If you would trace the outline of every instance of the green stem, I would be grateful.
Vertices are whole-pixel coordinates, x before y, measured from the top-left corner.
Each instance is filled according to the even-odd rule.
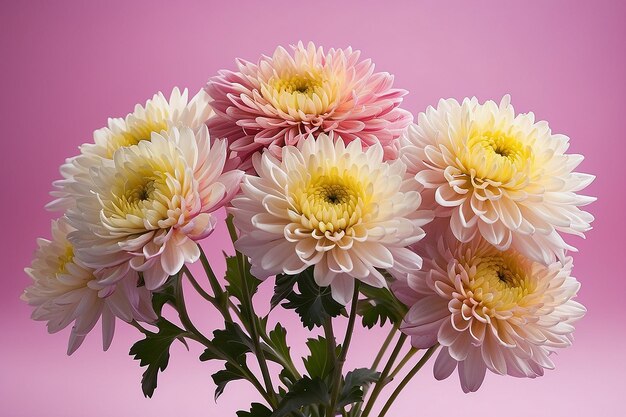
[[[257,378],[248,370],[235,361],[230,360],[220,351],[214,347],[210,340],[199,331],[192,322],[187,312],[182,285],[182,280],[179,278],[176,283],[175,290],[176,309],[182,324],[189,334],[185,336],[192,339],[202,344],[216,356],[221,358],[229,362],[243,374],[259,392],[270,405],[273,404],[269,395],[265,390]]]
[[[333,369],[337,368],[338,364],[337,359],[338,359],[336,351],[337,351],[337,345],[332,324],[332,319],[329,315],[323,323],[324,336],[326,340],[327,356],[330,360],[331,357],[333,361]],[[327,416],[332,416],[332,411],[329,403],[325,408],[324,415]]]
[[[257,317],[255,313],[246,279],[243,279],[244,296],[249,302],[248,310],[249,310],[251,326],[251,334],[256,354],[266,388],[268,394],[272,400],[271,404],[275,407],[279,404],[276,396],[264,353],[260,343],[260,339],[257,322]]]
[[[427,350],[420,360],[409,372],[393,392],[383,407],[378,417],[384,417],[387,412],[400,393],[405,387],[408,383],[417,373],[434,353],[439,345],[437,344]]]
[[[188,279],[196,291],[206,300],[212,304],[217,307],[215,298],[211,296],[202,288],[193,275],[185,264],[182,268],[182,272],[186,275]]]
[[[255,314],[250,291],[246,277],[247,273],[247,260],[245,256],[239,252],[235,251],[240,274],[241,274],[243,286],[243,294],[245,305],[245,309],[248,314],[249,330],[254,347],[254,353],[257,358],[267,392],[271,400],[270,403],[275,409],[278,404],[278,400],[276,396],[264,353],[260,343],[260,333],[258,328],[257,315]],[[233,245],[238,238],[237,233],[232,220],[232,215],[229,215],[226,221],[227,226]]]
[[[229,299],[228,301],[228,305],[230,309],[234,312],[238,319],[243,323],[244,321],[243,316],[239,308],[235,305],[233,301]]]
[[[138,329],[141,333],[146,334],[151,333],[151,332],[144,328],[141,324],[134,320],[128,323],[132,325],[132,326]]]
[[[205,345],[212,345],[209,339],[204,336],[195,326],[192,322],[188,314],[186,307],[182,286],[182,279],[179,277],[177,280],[175,288],[175,306],[182,324],[185,328],[187,330],[195,335],[196,335],[198,341]]]
[[[395,369],[391,372],[390,377],[391,379],[395,378],[400,371],[406,364],[406,363],[420,350],[412,347],[411,348],[399,363]]]
[[[387,362],[378,380],[375,385],[374,389],[371,396],[368,400],[366,406],[362,415],[364,417],[368,416],[376,400],[384,386],[388,383],[387,378],[396,359],[403,346],[403,345],[407,338],[406,334],[402,334],[399,338],[394,349]]]
[[[334,365],[334,369],[337,365],[336,361],[338,357],[336,352],[337,348],[336,340],[332,324],[332,319],[329,315],[323,323],[324,336],[326,340],[327,353],[328,359],[332,358]]]
[[[356,319],[357,305],[359,293],[359,287],[360,281],[355,280],[354,291],[351,306],[351,310],[345,335],[344,339],[338,359],[334,369],[334,373],[332,387],[331,400],[329,408],[328,407],[327,417],[334,417],[336,404],[339,396],[340,384],[341,386],[342,371],[347,355],[348,350],[350,345]]]
[[[329,358],[336,358],[336,347],[337,349],[336,340],[334,335],[334,331],[332,325],[332,321],[331,317],[327,317],[323,324],[324,333],[327,343],[327,353]]]
[[[399,328],[399,324],[394,324],[391,329],[383,343],[374,361],[371,366],[371,369],[376,370],[380,363],[390,344]],[[362,401],[357,402],[350,411],[350,416],[354,417],[358,416],[360,412],[363,405],[363,399]],[[365,397],[370,387],[369,385],[363,388],[363,393],[362,398],[366,398]]]
[[[371,369],[375,370],[378,366],[387,349],[393,338],[398,330],[399,327],[396,323],[391,329],[388,335],[382,345],[373,363],[372,364]]]
[[[200,259],[208,279],[214,295],[212,304],[218,309],[224,318],[228,322],[232,322],[232,318],[229,310],[227,305],[223,305],[217,300],[222,300],[225,298],[227,298],[224,290],[220,284],[214,272],[202,247],[198,243],[198,247],[200,252]]]

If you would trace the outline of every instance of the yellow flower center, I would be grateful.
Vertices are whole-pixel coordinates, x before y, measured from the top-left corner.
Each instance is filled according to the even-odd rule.
[[[166,120],[150,120],[146,121],[139,121],[124,131],[117,133],[108,143],[108,148],[109,158],[112,158],[115,151],[122,147],[129,147],[137,144],[143,140],[149,141],[153,132],[159,133],[163,130],[167,130],[168,126]]]
[[[57,272],[59,274],[63,274],[67,272],[66,269],[67,264],[73,262],[74,254],[73,246],[70,244],[65,245],[65,252],[58,257],[58,261]]]
[[[357,224],[362,220],[366,197],[366,193],[362,184],[346,172],[340,174],[335,166],[328,173],[313,175],[306,185],[292,193],[292,200],[299,214],[305,218],[310,227],[324,233],[328,231],[332,233],[344,231]]]
[[[467,169],[472,169],[476,172],[475,177],[481,180],[489,180],[502,183],[508,182],[518,172],[527,170],[532,159],[532,153],[530,147],[526,146],[518,140],[515,136],[499,131],[476,131],[471,134],[467,144],[467,152],[463,162]]]
[[[505,253],[501,253],[496,255],[486,256],[472,260],[468,266],[477,268],[466,288],[472,292],[472,298],[487,308],[501,311],[510,309],[520,304],[525,296],[532,292],[532,282],[529,278],[528,266],[516,255]]]
[[[270,78],[267,82],[261,85],[261,92],[263,96],[273,107],[297,120],[305,120],[307,115],[323,115],[339,93],[338,78],[329,79],[323,71],[314,68],[290,69],[279,76]]]
[[[102,199],[104,214],[112,225],[126,229],[138,229],[142,230],[159,228],[164,229],[174,226],[178,220],[184,206],[182,199],[190,190],[191,184],[185,177],[176,178],[176,173],[184,175],[184,167],[178,165],[170,166],[170,162],[164,161],[144,160],[131,169],[118,172],[111,184],[111,192]]]
[[[322,86],[322,78],[320,74],[305,73],[290,76],[283,78],[278,78],[274,80],[274,87],[279,93],[299,94],[303,94],[311,97],[316,90]]]
[[[118,195],[117,207],[126,214],[140,215],[146,209],[152,208],[154,199],[160,195],[164,196],[169,194],[166,182],[166,175],[162,172],[150,172],[145,177],[138,175],[137,177],[129,178],[120,191]]]

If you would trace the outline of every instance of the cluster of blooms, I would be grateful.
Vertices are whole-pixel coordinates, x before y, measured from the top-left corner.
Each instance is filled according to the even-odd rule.
[[[104,349],[111,343],[115,320],[151,322],[156,319],[149,297],[185,265],[200,258],[197,242],[209,236],[217,224],[213,212],[227,206],[241,235],[235,247],[250,259],[253,274],[261,280],[277,274],[298,274],[311,266],[316,285],[331,287],[333,299],[345,305],[352,299],[356,280],[374,287],[389,287],[410,308],[401,327],[418,349],[442,345],[434,369],[436,379],[447,378],[457,367],[464,392],[477,390],[487,370],[504,375],[533,378],[554,367],[549,354],[572,343],[573,323],[584,315],[586,309],[574,300],[579,287],[567,252],[575,249],[563,240],[562,234],[584,235],[594,217],[579,208],[595,199],[576,194],[594,180],[591,175],[572,172],[584,158],[567,153],[568,137],[552,133],[546,122],[535,121],[533,113],[516,115],[507,95],[500,102],[447,99],[419,114],[415,125],[411,114],[399,107],[406,91],[392,88],[393,76],[375,71],[373,64],[351,49],[328,50],[298,43],[291,53],[282,48],[254,63],[238,60],[238,71],[220,71],[192,100],[175,88],[168,100],[160,93],[123,119],[109,119],[108,126],[94,132],[94,143],[82,145],[80,154],[61,166],[62,180],[56,181],[50,208],[65,212],[52,226],[52,241],[42,239],[31,268],[26,269],[34,281],[23,296],[35,308],[33,319],[47,321],[51,333],[73,324],[68,352],[73,352],[102,316]]]
[[[50,209],[64,209],[64,215],[52,224],[52,241],[41,240],[32,267],[26,270],[35,282],[24,293],[23,298],[36,307],[32,318],[48,321],[48,331],[56,332],[74,322],[68,353],[73,353],[102,315],[104,350],[108,348],[113,334],[116,317],[128,322],[133,320],[151,322],[157,318],[152,308],[151,291],[158,289],[170,275],[176,274],[186,262],[195,262],[201,254],[195,242],[208,236],[214,229],[216,221],[212,213],[227,203],[238,191],[243,172],[235,169],[224,172],[228,154],[226,140],[210,140],[205,121],[212,114],[207,94],[203,90],[190,100],[186,90],[181,93],[176,87],[168,99],[158,92],[144,107],[139,105],[124,119],[109,119],[108,126],[94,132],[94,143],[81,145],[81,154],[68,160],[60,169],[64,179],[54,182],[56,200],[49,204]],[[138,285],[141,277],[146,285]]]

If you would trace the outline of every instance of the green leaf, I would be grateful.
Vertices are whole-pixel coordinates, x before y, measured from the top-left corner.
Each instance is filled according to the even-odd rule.
[[[287,344],[286,337],[287,332],[285,328],[279,323],[277,323],[274,329],[270,331],[269,336],[273,349],[280,357],[285,359],[290,357],[290,349]],[[271,360],[278,363],[282,363],[275,355],[271,349],[266,354],[267,359]]]
[[[250,272],[250,268],[246,261],[246,267],[243,276],[236,256],[227,256],[224,254],[226,257],[226,269],[225,278],[228,283],[226,289],[230,295],[237,299],[241,303],[245,304],[249,302],[252,297],[256,292],[261,281],[255,277]],[[249,292],[249,297],[246,296],[246,292],[244,286],[244,279]]]
[[[134,356],[134,360],[140,360],[140,366],[148,366],[142,377],[142,391],[146,397],[152,397],[157,385],[157,379],[159,371],[164,371],[168,365],[169,359],[169,349],[174,340],[180,337],[184,331],[168,321],[160,317],[156,324],[159,330],[158,333],[148,332],[145,338],[135,343],[131,348],[129,354]]]
[[[287,275],[281,274],[276,276],[274,291],[274,294],[271,299],[271,309],[275,308],[278,305],[290,294],[293,292],[293,288],[298,278],[298,275]]]
[[[211,343],[214,349],[206,349],[200,357],[201,362],[213,359],[225,359],[225,357],[215,355],[214,350],[216,349],[224,354],[228,358],[240,364],[245,364],[245,354],[253,351],[254,345],[250,338],[241,328],[237,323],[230,322],[226,322],[224,330],[216,330],[212,333],[214,337]]]
[[[270,417],[272,413],[270,409],[263,405],[259,403],[251,403],[251,411],[239,411],[236,413],[237,417]]]
[[[247,370],[246,359],[246,354],[253,351],[253,342],[237,323],[227,322],[224,330],[215,330],[213,333],[214,338],[211,342],[211,347],[206,349],[200,356],[200,361],[205,361],[215,359],[228,361],[225,365],[225,369],[219,371],[212,375],[212,377],[216,385],[215,398],[216,400],[223,392],[227,384],[232,381],[247,378],[247,376],[231,362],[235,362],[242,368]]]
[[[288,388],[292,386],[294,382],[296,382],[298,377],[292,374],[288,369],[284,368],[280,371],[278,379]],[[279,390],[283,388],[281,387],[280,386]]]
[[[330,398],[327,385],[321,379],[317,378],[312,380],[306,376],[293,385],[288,393],[284,396],[277,409],[271,415],[271,417],[283,417],[297,410],[300,410],[305,407],[317,404],[325,404],[329,402]]]
[[[321,287],[316,284],[313,275],[313,268],[309,268],[297,275],[297,283],[299,293],[294,291],[286,296],[288,302],[283,304],[283,308],[294,309],[299,316],[304,326],[311,330],[315,327],[321,326],[328,317],[335,317],[341,314],[343,306],[332,298],[330,287]]]
[[[347,373],[345,378],[343,387],[339,397],[338,407],[342,408],[350,404],[363,400],[363,387],[375,382],[379,379],[380,373],[368,368],[358,368]]]
[[[307,340],[306,344],[310,351],[310,355],[303,359],[304,365],[310,377],[324,379],[331,373],[335,363],[336,358],[340,351],[340,346],[338,346],[334,357],[329,357],[328,351],[327,340],[321,336],[316,339],[311,338]]]
[[[214,395],[214,399],[217,400],[218,398],[223,392],[227,384],[232,381],[244,379],[247,377],[243,373],[232,364],[227,362],[225,365],[225,369],[219,371],[212,375],[212,379],[216,385],[216,390]]]
[[[377,288],[363,284],[359,286],[361,293],[366,297],[358,301],[357,308],[357,312],[362,318],[363,327],[372,328],[378,323],[381,327],[388,321],[394,324],[400,324],[407,311],[406,307],[386,288]]]
[[[176,301],[175,296],[175,290],[176,280],[181,278],[178,273],[177,275],[172,276],[160,287],[158,291],[152,293],[152,302],[153,308],[156,314],[160,317],[162,312],[162,309],[165,304],[170,304],[174,305]]]

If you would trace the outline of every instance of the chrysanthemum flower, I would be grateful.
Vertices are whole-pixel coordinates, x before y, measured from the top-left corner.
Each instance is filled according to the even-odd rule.
[[[282,162],[268,152],[255,156],[253,163],[258,176],[247,175],[242,184],[242,194],[232,200],[235,225],[242,233],[235,247],[250,258],[254,275],[262,279],[279,273],[296,274],[314,264],[314,279],[319,286],[331,286],[333,298],[346,305],[352,297],[355,279],[377,287],[386,285],[385,279],[377,269],[394,269],[404,273],[417,270],[421,265],[421,258],[405,247],[420,240],[424,234],[421,226],[432,219],[431,213],[418,211],[421,199],[419,193],[408,189],[412,180],[405,175],[405,166],[401,161],[383,162],[383,149],[378,143],[364,150],[359,139],[346,145],[341,139],[322,134],[316,140],[311,136],[300,143],[299,147],[288,146],[283,149]]]
[[[374,72],[374,66],[370,60],[359,61],[360,52],[350,49],[331,49],[326,53],[311,42],[305,47],[302,42],[293,47],[293,56],[282,47],[277,48],[272,57],[264,56],[256,64],[242,60],[237,60],[238,72],[224,71],[209,80],[206,89],[211,98],[211,105],[217,114],[207,122],[213,136],[228,138],[232,149],[249,165],[251,155],[263,147],[269,148],[279,158],[284,145],[295,145],[310,134],[335,131],[347,142],[360,138],[364,147],[381,142],[387,159],[394,158],[397,153],[393,145],[402,132],[413,120],[410,113],[398,107],[407,91],[392,88],[393,78],[389,73]]]
[[[418,116],[418,124],[410,127],[400,141],[402,158],[423,189],[424,202],[427,207],[436,209],[437,216],[450,217],[450,227],[459,241],[468,242],[479,234],[502,251],[512,246],[527,256],[547,264],[555,260],[555,254],[563,260],[566,250],[576,250],[563,240],[559,233],[569,233],[584,237],[584,232],[589,230],[593,216],[579,208],[596,199],[576,194],[595,179],[591,175],[572,172],[584,158],[580,155],[565,154],[568,147],[568,137],[552,133],[546,122],[536,122],[533,113],[516,115],[506,95],[498,106],[493,100],[480,105],[475,98],[464,100],[461,105],[455,99],[441,100],[437,108],[430,107]]]
[[[462,388],[465,392],[476,391],[482,383],[487,369],[497,374],[532,378],[543,375],[545,369],[555,368],[549,354],[557,349],[569,346],[572,341],[573,323],[582,317],[587,310],[573,299],[581,285],[571,276],[572,260],[569,256],[563,262],[557,261],[547,266],[530,260],[514,250],[500,251],[479,237],[470,243],[461,243],[449,234],[447,238],[439,238],[436,244],[427,246],[424,265],[421,271],[410,274],[407,281],[395,283],[394,291],[401,300],[411,307],[400,329],[410,337],[415,348],[428,348],[438,342],[443,346],[434,365],[434,375],[439,380],[447,378],[457,366]]]
[[[77,256],[84,264],[99,271],[103,283],[114,283],[132,269],[142,272],[146,287],[151,291],[162,285],[170,275],[176,274],[185,262],[195,262],[201,255],[195,241],[207,236],[213,231],[216,220],[211,213],[226,204],[238,190],[244,172],[235,170],[223,173],[227,152],[226,140],[217,140],[210,144],[207,126],[203,126],[195,133],[189,128],[172,128],[159,134],[152,131],[151,141],[142,141],[135,145],[118,149],[111,160],[102,159],[99,165],[91,168],[89,180],[79,184],[84,192],[78,196],[76,206],[68,211],[68,217],[77,231],[70,234],[69,239],[75,245]]]
[[[133,320],[151,322],[157,318],[152,308],[150,292],[142,287],[137,287],[136,280],[123,280],[114,285],[108,286],[101,285],[95,276],[93,270],[81,264],[75,259],[73,246],[67,239],[67,234],[73,230],[63,218],[52,222],[52,240],[39,239],[37,252],[30,268],[24,269],[35,282],[24,291],[22,299],[35,307],[32,318],[36,320],[47,321],[47,326],[50,333],[58,332],[73,322],[68,348],[68,354],[72,354],[82,343],[85,337],[102,317],[103,347],[106,351],[111,343],[114,334],[116,317],[128,322]]]
[[[64,210],[74,205],[74,196],[82,192],[77,177],[89,177],[89,168],[100,164],[100,159],[112,159],[114,154],[117,149],[138,144],[141,140],[150,140],[152,132],[159,133],[172,127],[188,127],[195,130],[205,123],[212,111],[208,103],[208,96],[204,91],[200,91],[189,102],[187,88],[181,93],[177,87],[172,90],[169,100],[160,92],[154,95],[144,106],[136,105],[133,113],[128,114],[125,118],[109,118],[107,127],[94,131],[94,143],[83,144],[80,148],[81,154],[75,157],[67,159],[60,169],[63,179],[53,182],[54,189],[50,194],[57,198],[46,206],[50,210]]]

